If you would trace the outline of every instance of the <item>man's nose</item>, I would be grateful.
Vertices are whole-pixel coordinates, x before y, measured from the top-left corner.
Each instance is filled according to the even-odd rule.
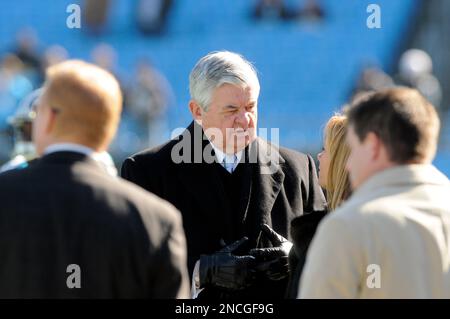
[[[250,121],[250,116],[246,110],[241,110],[243,111],[239,111],[236,116],[235,122],[241,126],[242,128],[247,129],[249,125]]]

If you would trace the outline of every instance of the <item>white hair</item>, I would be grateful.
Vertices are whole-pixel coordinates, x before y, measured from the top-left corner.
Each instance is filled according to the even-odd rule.
[[[260,87],[256,71],[252,64],[240,55],[229,51],[216,51],[210,53],[199,60],[191,72],[189,78],[189,87],[191,98],[197,102],[204,111],[207,111],[211,102],[212,95],[214,90],[224,84],[231,84],[243,87],[252,87],[258,96]]]

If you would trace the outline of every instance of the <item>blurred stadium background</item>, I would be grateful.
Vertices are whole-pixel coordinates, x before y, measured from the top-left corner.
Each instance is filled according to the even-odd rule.
[[[189,99],[188,75],[197,60],[212,50],[228,50],[240,53],[255,64],[260,76],[259,128],[280,128],[280,144],[316,155],[322,146],[322,129],[328,118],[359,91],[397,84],[416,86],[438,107],[443,125],[440,144],[435,164],[450,177],[450,42],[447,37],[450,32],[450,0],[271,0],[83,0],[27,0],[2,2],[0,13],[0,164],[9,160],[13,147],[13,130],[7,119],[15,114],[23,97],[41,85],[45,67],[66,58],[79,58],[94,62],[110,70],[119,78],[126,97],[120,129],[110,151],[117,165],[127,156],[141,149],[158,144],[168,139],[173,129],[187,126],[191,120],[187,105]],[[371,2],[381,7],[381,29],[368,29],[366,22],[371,13],[366,10]],[[81,6],[81,28],[69,28],[65,22],[72,12],[65,11],[71,3]]]

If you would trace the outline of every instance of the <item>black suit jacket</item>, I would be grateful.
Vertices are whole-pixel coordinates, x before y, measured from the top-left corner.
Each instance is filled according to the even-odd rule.
[[[258,138],[246,149],[245,158],[251,158],[253,163],[239,164],[246,165],[244,184],[242,190],[239,213],[241,217],[239,225],[231,225],[227,216],[232,214],[230,204],[226,200],[220,179],[214,165],[202,159],[202,154],[210,154],[211,145],[204,135],[201,127],[193,122],[180,136],[157,148],[139,153],[124,161],[121,172],[123,177],[137,184],[174,204],[182,213],[188,248],[188,267],[191,276],[195,263],[202,254],[211,254],[221,248],[221,238],[228,244],[245,235],[250,239],[246,249],[271,246],[268,240],[260,236],[261,224],[266,223],[286,238],[290,237],[290,223],[293,218],[307,212],[323,210],[326,204],[323,193],[318,184],[315,165],[311,157],[285,148],[274,149],[268,142]],[[228,231],[234,227],[240,227],[242,232]],[[179,163],[181,155],[192,163],[183,162]],[[235,238],[229,237],[234,233]]]
[[[172,205],[119,178],[109,177],[95,161],[84,155],[73,152],[57,152],[45,156],[24,169],[6,172],[0,175],[0,298],[165,298],[188,297],[189,291],[186,263],[185,240],[180,215]],[[67,278],[77,273],[68,266],[74,263],[80,267],[81,288],[69,288],[67,282],[76,283],[75,277]]]

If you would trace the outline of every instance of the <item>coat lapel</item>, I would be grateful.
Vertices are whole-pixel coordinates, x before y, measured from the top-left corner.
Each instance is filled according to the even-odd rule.
[[[253,180],[253,172],[256,166],[255,164],[249,163],[248,158],[249,148],[246,148],[244,155],[241,159],[239,165],[243,166],[239,168],[242,169],[241,185],[240,192],[240,197],[239,195],[240,200],[237,206],[238,212],[239,220],[241,224],[239,229],[243,230],[245,225],[250,204],[252,198]]]
[[[250,146],[249,158],[252,164],[257,159],[256,168],[253,173],[253,179],[251,211],[251,216],[248,216],[247,226],[248,237],[258,242],[260,229],[259,225],[265,223],[272,226],[271,212],[274,204],[282,187],[285,176],[280,165],[285,161],[278,152],[278,148],[259,138]]]
[[[213,161],[215,157],[213,150],[208,140],[204,136],[201,126],[193,122],[182,135],[180,143],[184,143],[185,146],[189,145],[191,152],[190,156],[190,161],[177,164],[178,168],[178,177],[184,185],[184,189],[191,195],[202,209],[195,213],[202,214],[201,219],[205,221],[205,225],[216,225],[216,229],[224,230],[232,227],[230,219],[230,204],[226,199],[222,183],[220,183],[220,177],[216,169]],[[203,154],[209,154],[205,158]],[[228,237],[223,240],[230,240]]]

